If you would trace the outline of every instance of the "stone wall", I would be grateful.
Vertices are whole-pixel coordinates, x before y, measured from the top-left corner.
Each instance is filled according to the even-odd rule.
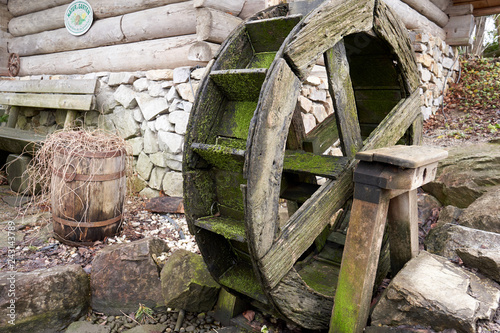
[[[410,31],[410,37],[413,43],[421,82],[420,87],[420,93],[422,100],[422,113],[425,119],[439,110],[443,101],[443,91],[445,94],[449,83],[453,83],[457,78],[459,69],[458,50],[446,44],[441,38],[432,36],[426,33],[420,32]],[[446,87],[444,84],[446,80]]]

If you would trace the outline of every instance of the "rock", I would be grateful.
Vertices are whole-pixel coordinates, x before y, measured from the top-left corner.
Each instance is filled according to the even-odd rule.
[[[205,74],[207,67],[201,67],[196,69],[191,72],[191,77],[196,80],[201,80]]]
[[[321,104],[317,104],[315,103],[312,108],[311,112],[315,117],[318,124],[322,122],[328,115],[326,112],[325,107]]]
[[[500,186],[485,193],[464,210],[459,219],[459,224],[473,228],[498,233],[500,233],[500,211],[499,207],[500,199]]]
[[[211,277],[201,256],[185,250],[179,249],[172,254],[165,264],[161,272],[161,279],[162,291],[166,306],[193,312],[203,312],[211,310],[217,301],[217,297],[220,287]]]
[[[159,152],[159,147],[157,134],[156,134],[149,128],[147,128],[144,133],[144,152],[148,154],[153,154]]]
[[[145,93],[141,93],[137,95],[136,99],[145,119],[149,121],[156,117],[158,115],[167,112],[169,106],[165,98],[154,98]]]
[[[160,130],[158,133],[159,143],[160,149],[165,150],[170,153],[176,154],[182,152],[183,147],[184,143],[184,136],[175,133],[167,132]]]
[[[139,175],[145,180],[149,180],[153,166],[153,164],[150,159],[148,155],[143,152],[142,151],[139,155],[136,166],[136,169]]]
[[[424,190],[433,195],[444,205],[452,205],[461,208],[466,208],[484,193],[494,186],[500,185],[500,143],[481,143],[479,144],[454,147],[450,149],[448,158],[440,162],[435,180],[423,186]]]
[[[172,80],[173,78],[173,71],[170,69],[164,69],[162,70],[150,70],[146,72],[146,78],[150,80],[156,81],[165,80]]]
[[[152,189],[152,188],[147,187],[145,188],[139,192],[139,196],[146,198],[154,198],[160,196],[160,191]]]
[[[163,88],[161,83],[151,83],[148,88],[148,92],[150,96],[155,97],[163,97],[165,96],[165,92]]]
[[[140,134],[140,126],[135,120],[133,116],[133,111],[125,109],[121,107],[116,107],[113,115],[112,120],[117,131],[119,136],[125,139],[131,138]]]
[[[128,73],[122,72],[124,73],[113,73],[109,74],[109,78],[108,85],[112,87],[121,84],[130,84],[134,83],[135,80],[137,80],[137,76],[134,76],[136,75],[132,73]]]
[[[152,238],[147,238],[129,243],[125,243],[108,246],[99,251],[92,262],[91,286],[92,292],[92,310],[111,315],[121,315],[120,310],[128,313],[136,311],[140,303],[151,308],[164,305],[161,295],[161,286],[158,267],[152,259],[152,255],[160,256],[163,252],[167,252],[169,248],[163,240]]]
[[[185,134],[189,119],[189,113],[182,111],[175,111],[169,114],[169,122],[175,124],[175,131],[176,133],[184,135]]]
[[[448,224],[443,225],[439,225],[431,230],[425,240],[425,245],[427,250],[432,253],[440,255],[454,261],[458,260],[458,256],[456,250],[461,248],[478,249],[488,249],[500,251],[500,234],[470,228],[458,225]]]
[[[192,82],[190,83],[183,83],[176,86],[176,88],[182,99],[192,103],[194,102],[194,95],[198,89],[199,83],[196,83]]]
[[[156,167],[152,170],[152,171],[149,182],[149,186],[154,189],[157,190],[161,190],[162,188],[162,184],[163,178],[167,170],[166,168]]]
[[[105,114],[110,114],[113,110],[118,104],[114,96],[115,90],[106,85],[101,85],[96,94],[96,101],[97,109],[100,113]]]
[[[175,88],[176,87],[171,87],[167,93],[166,96],[167,101],[171,104],[174,99],[179,99],[180,97]]]
[[[298,97],[298,101],[301,109],[304,113],[309,113],[312,109],[313,102],[309,99],[301,95],[301,96]]]
[[[182,171],[182,162],[181,162],[174,160],[167,159],[166,163],[168,168],[169,168],[176,171]]]
[[[177,172],[167,172],[164,177],[163,180],[163,191],[166,195],[176,197],[182,197],[183,195],[183,178],[181,173]]]
[[[50,126],[54,124],[55,124],[55,117],[53,112],[47,111],[41,111],[40,114],[40,125],[43,126]]]
[[[109,328],[108,326],[104,326],[93,324],[87,321],[76,321],[78,322],[73,322],[65,331],[64,333],[109,333]]]
[[[500,245],[497,249],[482,249],[460,248],[456,250],[456,252],[466,266],[477,269],[486,276],[500,283]]]
[[[188,82],[189,79],[191,74],[191,68],[189,67],[178,67],[173,70],[173,80],[175,84],[184,83]]]
[[[312,89],[311,93],[308,97],[313,101],[320,102],[326,102],[327,97],[326,95],[326,91],[324,90],[316,89]]]
[[[167,115],[161,115],[156,119],[155,126],[155,130],[158,131],[162,130],[166,132],[171,132],[175,131],[175,126],[169,120],[169,116]]]
[[[418,211],[418,218],[419,222],[425,222],[428,218],[432,216],[433,212],[434,212],[442,206],[440,202],[433,196],[426,193],[418,193],[417,197]]]
[[[137,102],[135,98],[136,94],[136,92],[132,89],[126,86],[122,85],[115,90],[114,96],[115,100],[125,108],[127,109],[129,108],[133,108],[137,106]]]
[[[136,137],[127,140],[127,144],[131,147],[133,157],[134,156],[138,156],[143,149],[144,145],[144,138],[142,137]]]
[[[166,158],[166,153],[162,152],[157,152],[157,153],[149,155],[151,161],[154,165],[158,167],[165,168],[167,167]]]
[[[457,224],[457,222],[463,211],[462,209],[450,205],[443,207],[440,212],[437,223],[439,225],[443,225],[448,223],[453,224]]]
[[[133,86],[136,91],[141,92],[147,90],[149,86],[149,80],[146,78],[140,78],[133,83]]]
[[[307,114],[302,114],[302,117],[304,125],[305,132],[307,133],[313,129],[316,125],[316,121],[315,116],[309,113]]]
[[[130,333],[153,333],[164,332],[164,331],[167,327],[167,325],[161,324],[149,324],[145,325],[137,326],[131,329],[123,331],[123,332]]]
[[[127,178],[128,184],[128,189],[133,193],[138,193],[145,189],[147,187],[148,183],[138,175],[135,174],[130,177]]]
[[[23,332],[36,332],[49,333],[61,331],[68,325],[82,316],[88,311],[90,300],[90,289],[88,276],[79,265],[65,265],[35,270],[30,272],[19,272],[15,273],[6,271],[0,273],[0,304],[3,314],[0,318],[0,332],[10,333]],[[12,319],[15,326],[8,322]]]
[[[455,265],[444,258],[424,251],[405,265],[403,269],[396,275],[382,295],[372,314],[372,326],[389,325],[393,326],[406,325],[414,325],[431,326],[434,330],[455,329],[460,332],[476,332],[476,322],[480,319],[491,320],[499,305],[500,291],[496,285],[491,280],[480,277]]]
[[[313,86],[319,86],[321,83],[321,79],[319,77],[311,75],[307,77],[305,83],[306,83]]]

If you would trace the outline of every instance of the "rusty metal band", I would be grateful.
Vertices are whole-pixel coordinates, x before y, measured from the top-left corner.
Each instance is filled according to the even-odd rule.
[[[110,225],[115,223],[121,220],[123,216],[122,214],[114,218],[102,221],[92,222],[79,222],[63,219],[52,214],[52,218],[53,218],[55,222],[60,223],[60,224],[72,227],[101,227]]]
[[[101,158],[105,158],[118,157],[124,155],[126,155],[126,151],[124,149],[120,149],[111,151],[101,152],[76,151],[72,151],[63,148],[59,149],[58,148],[58,153],[65,155],[81,157],[96,158],[100,159]]]
[[[107,181],[119,179],[126,175],[125,169],[118,172],[108,174],[94,175],[80,174],[63,172],[60,170],[53,170],[53,174],[63,179],[67,182],[74,181],[72,180],[81,181],[89,181],[94,182]]]

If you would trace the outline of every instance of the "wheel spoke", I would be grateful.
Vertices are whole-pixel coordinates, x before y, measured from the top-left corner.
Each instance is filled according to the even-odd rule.
[[[328,79],[328,84],[334,107],[337,122],[337,126],[341,140],[341,146],[344,156],[352,158],[362,145],[361,131],[359,124],[353,87],[349,73],[349,66],[343,39],[332,48],[326,52],[324,56]]]

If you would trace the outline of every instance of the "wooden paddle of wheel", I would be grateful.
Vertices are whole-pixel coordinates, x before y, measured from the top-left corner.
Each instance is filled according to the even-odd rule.
[[[421,137],[420,99],[416,64],[407,32],[383,2],[371,0],[326,1],[304,17],[295,14],[291,4],[273,7],[255,16],[236,29],[224,43],[200,85],[189,123],[184,152],[184,198],[187,221],[213,277],[230,292],[253,299],[257,304],[303,327],[310,329],[324,329],[329,325],[353,188],[354,156],[356,152],[397,144],[418,144]],[[335,112],[309,133],[305,133],[297,101],[304,81],[320,57],[324,59]],[[343,156],[322,155],[339,138]],[[382,251],[379,267],[380,276],[384,276],[389,269],[387,251]]]

